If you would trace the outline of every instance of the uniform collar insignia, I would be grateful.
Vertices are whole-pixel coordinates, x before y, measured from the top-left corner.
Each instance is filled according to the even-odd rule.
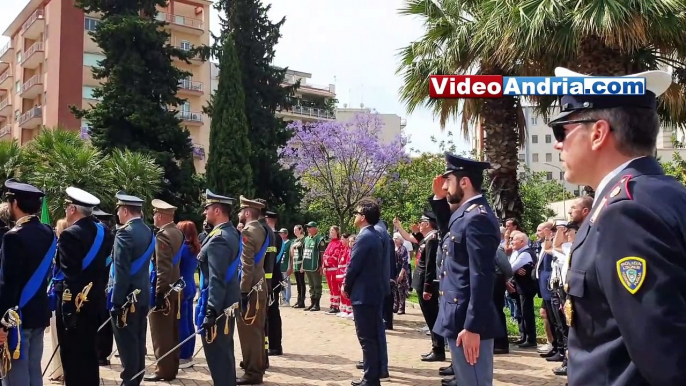
[[[607,202],[608,198],[606,197],[608,196],[604,197],[598,205],[591,218],[590,217],[590,222],[591,224],[595,222],[595,221]]]

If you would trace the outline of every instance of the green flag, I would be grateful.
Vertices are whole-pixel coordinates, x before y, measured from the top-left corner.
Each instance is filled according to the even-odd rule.
[[[43,198],[41,213],[41,222],[45,224],[49,225],[51,224],[50,219],[47,202],[47,198],[45,195]]]

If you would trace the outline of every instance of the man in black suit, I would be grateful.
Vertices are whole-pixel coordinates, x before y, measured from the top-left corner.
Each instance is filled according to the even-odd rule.
[[[346,273],[345,284],[342,295],[351,300],[356,328],[356,332],[363,352],[364,374],[361,380],[351,382],[352,386],[380,386],[381,361],[379,329],[383,329],[382,309],[385,294],[384,287],[389,286],[388,278],[384,275],[386,258],[383,254],[384,250],[383,239],[374,228],[380,217],[380,210],[378,205],[373,199],[362,199],[358,205],[354,214],[354,225],[360,230],[352,249],[350,262]]]
[[[65,210],[68,227],[60,234],[54,283],[58,301],[56,311],[56,325],[65,382],[70,385],[94,385],[100,381],[96,340],[100,310],[105,307],[106,300],[104,296],[106,284],[106,279],[103,274],[109,252],[105,244],[107,229],[92,217],[94,207],[100,203],[99,199],[87,192],[70,186],[66,191]]]

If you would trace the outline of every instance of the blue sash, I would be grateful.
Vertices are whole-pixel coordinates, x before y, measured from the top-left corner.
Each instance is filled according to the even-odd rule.
[[[47,277],[54,257],[57,249],[57,238],[54,237],[51,245],[43,259],[22,290],[19,301],[18,308],[18,313],[21,321],[22,317],[22,308],[35,297],[43,282]],[[14,359],[26,359],[25,350],[21,350],[21,343],[22,327],[20,325],[15,328],[10,329],[8,333],[8,344],[10,351],[13,355]]]
[[[266,232],[266,236],[263,245],[258,253],[255,257],[254,265],[260,264],[259,263],[265,255],[270,242],[269,232]],[[243,278],[242,277],[242,268],[239,272],[239,279]],[[242,242],[241,245],[242,247]]]
[[[155,307],[155,290],[157,274],[156,270],[152,261],[150,261],[149,269],[150,273],[151,294],[150,299],[150,308]],[[179,262],[184,251],[185,251],[186,245],[184,241],[181,247],[177,253],[172,260],[172,267],[176,266]]]
[[[286,243],[287,242],[283,242],[282,245],[281,249],[278,255],[277,256],[275,265],[276,263],[276,265],[280,264],[280,262],[282,258],[285,251]]]
[[[145,252],[138,258],[132,262],[129,276],[132,277],[136,275],[145,264],[151,257],[154,251],[156,239],[155,235],[153,233],[152,238],[149,246]],[[107,308],[111,310],[112,304],[112,300],[114,285],[113,285],[108,289],[107,302]],[[110,279],[113,280],[115,276],[115,266],[116,265],[112,264],[110,270]]]
[[[200,273],[200,281],[201,291],[196,308],[196,313],[195,318],[196,326],[201,326],[206,312],[209,294],[208,292],[209,288],[209,280],[206,287],[203,273],[201,268]],[[229,283],[233,279],[241,264],[241,257],[243,249],[242,241],[241,243],[239,239],[239,247],[238,252],[233,263],[228,268],[224,280],[225,283]]]
[[[100,223],[96,224],[96,235],[93,243],[87,254],[82,261],[82,270],[87,269],[94,259],[101,248],[104,238],[104,227]],[[56,265],[53,279],[49,286],[48,294],[49,298],[50,309],[55,312],[57,305],[57,296],[55,292],[55,286],[56,282],[64,281],[65,277],[64,273]]]

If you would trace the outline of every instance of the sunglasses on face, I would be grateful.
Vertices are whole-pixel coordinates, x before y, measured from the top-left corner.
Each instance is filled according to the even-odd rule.
[[[577,124],[594,123],[599,120],[587,119],[579,119],[577,120],[573,120],[561,121],[556,123],[552,126],[553,134],[557,142],[564,142],[567,133],[565,129],[565,125]]]

